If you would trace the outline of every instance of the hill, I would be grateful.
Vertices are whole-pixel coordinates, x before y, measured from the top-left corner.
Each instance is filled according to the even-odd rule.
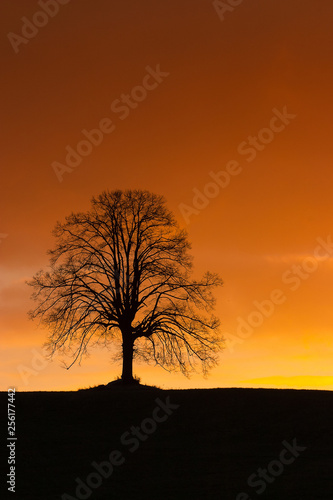
[[[266,499],[273,500],[333,500],[333,393],[324,391],[273,390],[257,389],[163,390],[141,386],[129,389],[102,386],[98,388],[71,392],[30,392],[16,394],[16,417],[17,431],[16,454],[16,495],[8,493],[3,498],[15,498],[19,500],[66,500],[81,499],[102,500],[179,500],[213,499],[240,500]],[[7,407],[7,393],[0,393],[1,409]],[[7,430],[2,428],[2,450],[6,448]],[[9,469],[6,463],[2,480]]]

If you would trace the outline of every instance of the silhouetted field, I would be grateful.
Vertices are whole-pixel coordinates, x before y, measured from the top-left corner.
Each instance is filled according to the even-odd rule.
[[[287,500],[333,500],[333,392],[310,391],[247,389],[174,390],[164,391],[139,387],[131,389],[92,389],[75,392],[52,392],[16,393],[17,446],[16,494],[8,493],[6,497],[21,500],[42,500],[86,498],[102,500],[172,500],[221,499],[244,500],[252,499]],[[87,480],[100,486],[80,490],[81,496],[76,496],[77,478],[87,485]],[[109,462],[103,469],[108,478],[103,478],[92,463],[98,466],[103,462]],[[0,393],[1,407],[6,412],[7,393]],[[2,428],[2,449],[6,448],[6,429]],[[268,479],[259,478],[260,468],[266,469]],[[2,461],[6,475],[8,466]],[[287,450],[294,445],[294,453]],[[111,457],[114,461],[113,468],[110,464]]]

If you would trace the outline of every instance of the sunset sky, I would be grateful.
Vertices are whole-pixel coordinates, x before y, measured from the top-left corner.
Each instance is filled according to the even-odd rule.
[[[69,390],[107,383],[121,373],[121,365],[111,365],[111,351],[92,349],[90,357],[67,371],[62,367],[60,358],[47,363],[41,354],[47,332],[28,320],[27,311],[33,307],[26,281],[48,264],[47,250],[53,246],[52,230],[56,222],[72,212],[89,209],[91,197],[107,189],[146,189],[165,196],[180,225],[188,231],[197,274],[209,270],[220,274],[225,282],[217,297],[216,313],[220,317],[226,344],[218,365],[206,380],[199,374],[189,379],[153,366],[135,364],[134,371],[143,383],[168,388],[213,387],[277,387],[333,389],[333,299],[332,126],[333,104],[332,95],[333,3],[329,0],[246,0],[226,9],[212,0],[121,0],[48,0],[1,0],[2,113],[1,152],[0,296],[1,300],[0,349],[1,391],[13,386],[22,391],[47,390]]]

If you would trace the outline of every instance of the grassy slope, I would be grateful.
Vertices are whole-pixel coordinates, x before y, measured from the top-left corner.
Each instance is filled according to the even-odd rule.
[[[333,393],[321,391],[266,390],[244,389],[179,390],[163,391],[157,389],[147,390],[138,388],[131,390],[115,389],[52,393],[17,393],[17,494],[9,496],[18,500],[59,500],[65,491],[75,498],[75,478],[79,477],[83,480],[94,470],[90,462],[106,460],[113,449],[121,450],[126,462],[115,469],[113,473],[89,498],[102,500],[179,499],[236,499],[239,492],[246,491],[251,499],[333,500]],[[247,484],[247,478],[260,467],[266,467],[270,461],[279,458],[283,439],[291,443],[296,437],[298,445],[308,447],[293,464],[286,466],[284,471],[260,496]],[[166,421],[158,424],[156,431],[132,453],[119,441],[122,434],[152,415],[157,397],[164,401],[168,395],[171,403],[180,405]],[[1,409],[6,408],[6,393],[0,393]],[[6,437],[6,430],[2,429],[1,438]]]

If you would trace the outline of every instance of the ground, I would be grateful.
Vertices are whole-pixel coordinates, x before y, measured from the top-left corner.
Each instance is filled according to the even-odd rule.
[[[333,496],[333,393],[321,391],[267,390],[261,389],[164,390],[140,386],[124,388],[113,385],[73,392],[51,392],[17,393],[16,400],[17,440],[16,449],[16,495],[2,496],[19,500],[70,500],[82,498],[94,500],[147,500],[203,500],[207,499],[246,500],[260,499],[279,500],[331,500]],[[7,404],[7,393],[0,393],[0,403],[3,410]],[[6,449],[6,428],[2,427],[2,449]],[[260,477],[260,469],[267,469],[268,479]],[[5,475],[9,466],[2,461]],[[105,461],[102,469],[95,468]],[[82,489],[76,491],[79,483]],[[101,469],[107,477],[102,477]]]

